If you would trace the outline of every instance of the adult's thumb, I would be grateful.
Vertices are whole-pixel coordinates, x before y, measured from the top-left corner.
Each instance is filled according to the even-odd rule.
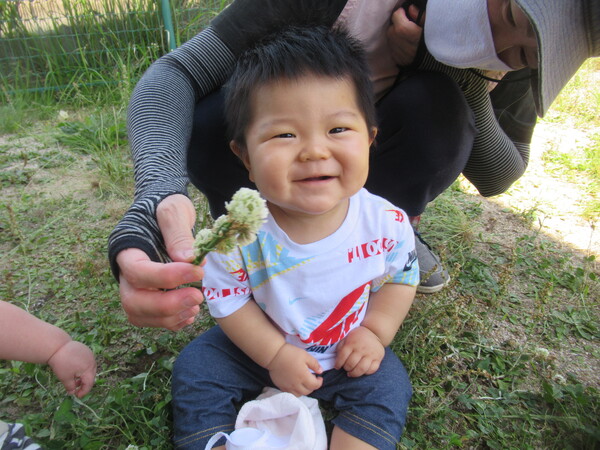
[[[167,251],[172,260],[178,262],[190,262],[193,258],[193,245],[194,239],[192,233],[192,229],[194,225],[196,213],[192,203],[186,196],[180,194],[176,194],[165,198],[157,207],[157,221],[164,240]]]
[[[169,255],[174,262],[191,262],[194,258],[194,254],[193,247],[194,239],[190,229],[182,229],[180,230],[174,230],[170,233],[168,238],[165,238],[165,244]]]

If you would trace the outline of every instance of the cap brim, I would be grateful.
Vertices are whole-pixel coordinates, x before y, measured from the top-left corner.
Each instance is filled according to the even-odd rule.
[[[590,55],[585,30],[583,2],[579,1],[553,0],[515,0],[528,17],[536,33],[538,44],[538,69],[533,72],[532,87],[538,116],[543,117],[552,103],[580,66]]]

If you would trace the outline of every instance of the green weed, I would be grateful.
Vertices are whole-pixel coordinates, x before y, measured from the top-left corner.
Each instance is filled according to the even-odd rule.
[[[72,120],[59,123],[60,132],[57,136],[58,141],[77,152],[90,156],[99,169],[102,181],[97,185],[101,191],[120,195],[124,197],[131,195],[132,168],[130,160],[127,142],[124,110],[112,107],[88,116],[80,120]]]
[[[597,127],[600,125],[600,116],[598,112],[600,109],[600,91],[597,81],[594,81],[594,76],[600,69],[600,61],[596,58],[591,58],[586,61],[558,96],[544,120],[550,122],[574,122],[575,127],[586,129]]]

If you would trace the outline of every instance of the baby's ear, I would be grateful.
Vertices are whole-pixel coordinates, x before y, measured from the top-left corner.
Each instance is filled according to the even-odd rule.
[[[244,165],[247,169],[249,173],[250,180],[253,181],[252,177],[252,173],[251,166],[247,149],[245,146],[241,145],[234,140],[230,140],[230,147],[233,153],[242,161]]]
[[[236,156],[242,161],[247,168],[249,167],[248,153],[245,147],[241,145],[234,140],[231,140],[229,144],[231,149]]]
[[[376,137],[378,133],[378,128],[374,126],[370,128],[370,137],[369,135],[370,141],[370,145],[372,144]]]

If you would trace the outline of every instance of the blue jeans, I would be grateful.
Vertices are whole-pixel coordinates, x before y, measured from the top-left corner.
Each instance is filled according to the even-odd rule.
[[[174,444],[176,448],[189,449],[203,449],[211,436],[218,432],[233,432],[238,409],[246,401],[256,398],[265,386],[274,386],[267,370],[256,364],[228,339],[219,327],[215,326],[195,339],[181,352],[174,365],[172,385],[174,425],[175,429]],[[338,414],[331,422],[348,433],[380,449],[395,449],[400,439],[405,422],[412,389],[408,375],[400,360],[390,349],[386,348],[385,356],[378,371],[371,375],[354,378],[348,377],[345,371],[332,369],[323,374],[323,386],[309,396],[329,403]]]

